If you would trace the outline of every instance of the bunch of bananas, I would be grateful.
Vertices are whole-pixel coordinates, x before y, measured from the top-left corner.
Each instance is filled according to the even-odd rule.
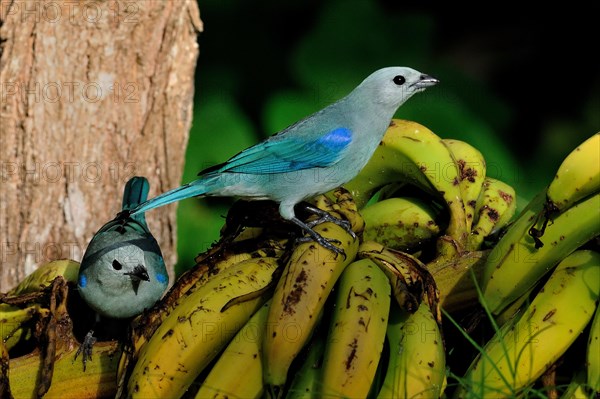
[[[597,307],[600,290],[600,256],[589,242],[600,234],[597,212],[600,207],[600,134],[596,134],[565,159],[552,183],[511,222],[516,210],[516,193],[510,185],[486,175],[486,161],[479,151],[463,141],[443,139],[417,123],[394,119],[382,142],[363,171],[344,187],[311,200],[312,205],[350,223],[356,238],[331,221],[315,226],[315,230],[344,251],[340,256],[313,242],[296,242],[297,228],[278,218],[274,204],[238,202],[231,208],[219,242],[195,259],[195,266],[179,277],[167,294],[155,306],[131,321],[126,340],[97,342],[86,371],[73,359],[79,343],[73,332],[88,311],[72,288],[79,264],[70,260],[46,264],[10,292],[0,295],[0,397],[239,398],[281,397],[294,398],[437,398],[452,393],[457,397],[489,397],[526,396],[533,386],[550,390],[557,383],[551,372],[567,350],[577,353],[576,340],[583,331],[589,336],[587,351],[564,392],[600,392],[600,312]],[[479,344],[472,338],[470,344],[442,333],[453,328],[441,310],[450,316],[473,314],[482,304],[495,328],[495,336]],[[465,371],[452,360],[463,344],[478,347],[471,365]]]
[[[597,242],[593,242],[600,234],[600,133],[596,133],[570,153],[560,166],[552,182],[529,203],[491,251],[484,266],[482,278],[482,302],[493,316],[505,323],[496,327],[496,333],[485,345],[467,371],[455,397],[506,397],[521,394],[531,388],[537,379],[545,373],[553,373],[553,367],[580,335],[588,336],[587,354],[580,353],[577,359],[587,372],[587,389],[590,394],[600,395],[600,326],[598,304],[600,293],[600,255],[597,251]],[[542,388],[557,397],[555,376],[549,375]],[[592,240],[595,251],[580,248]]]

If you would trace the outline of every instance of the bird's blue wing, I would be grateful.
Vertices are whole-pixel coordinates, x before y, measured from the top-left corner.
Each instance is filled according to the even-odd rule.
[[[262,142],[241,152],[225,163],[205,170],[199,174],[224,172],[258,174],[269,174],[290,172],[312,168],[327,167],[337,162],[340,158],[342,153],[348,146],[352,139],[352,133],[350,129],[344,127],[340,127],[331,130],[319,137],[308,140],[301,136],[285,135],[281,137],[273,136],[273,139]]]

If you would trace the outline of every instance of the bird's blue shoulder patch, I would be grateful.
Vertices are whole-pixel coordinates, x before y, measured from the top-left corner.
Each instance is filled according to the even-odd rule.
[[[87,279],[84,274],[80,274],[78,278],[78,284],[81,288],[85,288],[87,284]]]
[[[338,151],[343,149],[351,143],[352,137],[352,132],[350,129],[343,127],[339,127],[329,132],[320,138],[316,142],[317,144],[325,146],[326,148],[334,151]]]
[[[157,273],[156,276],[157,281],[162,284],[168,283],[168,278],[165,274],[161,273]]]

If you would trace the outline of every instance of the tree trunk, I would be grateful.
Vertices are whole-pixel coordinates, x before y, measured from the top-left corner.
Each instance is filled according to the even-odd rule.
[[[122,192],[125,182],[134,175],[147,176],[151,185],[150,197],[180,184],[192,113],[195,67],[198,54],[197,34],[202,28],[196,0],[110,0],[106,1],[54,0],[2,0],[0,7],[0,291],[5,292],[41,264],[53,259],[68,258],[80,260],[87,244],[94,233],[120,210]],[[150,228],[160,244],[171,273],[176,259],[176,224],[174,207],[165,207],[146,215]]]

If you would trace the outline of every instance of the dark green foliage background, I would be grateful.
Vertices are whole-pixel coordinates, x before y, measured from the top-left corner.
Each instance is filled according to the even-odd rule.
[[[338,0],[293,2],[233,0],[198,0],[205,31],[199,36],[200,56],[197,71],[195,112],[182,182],[190,182],[202,168],[227,160],[232,155],[345,95],[372,71],[385,66],[398,65],[410,66],[439,78],[441,85],[415,97],[397,111],[396,117],[414,120],[425,125],[442,137],[465,140],[483,152],[488,164],[488,174],[512,184],[517,189],[519,209],[550,181],[561,160],[578,144],[600,129],[600,70],[595,62],[598,6],[594,9],[568,8],[544,11],[545,15],[505,5],[496,9],[474,10],[447,9],[396,1]],[[180,202],[178,210],[178,273],[191,266],[194,256],[218,239],[224,216],[233,199],[191,199]],[[580,52],[581,43],[591,46],[588,52]]]

